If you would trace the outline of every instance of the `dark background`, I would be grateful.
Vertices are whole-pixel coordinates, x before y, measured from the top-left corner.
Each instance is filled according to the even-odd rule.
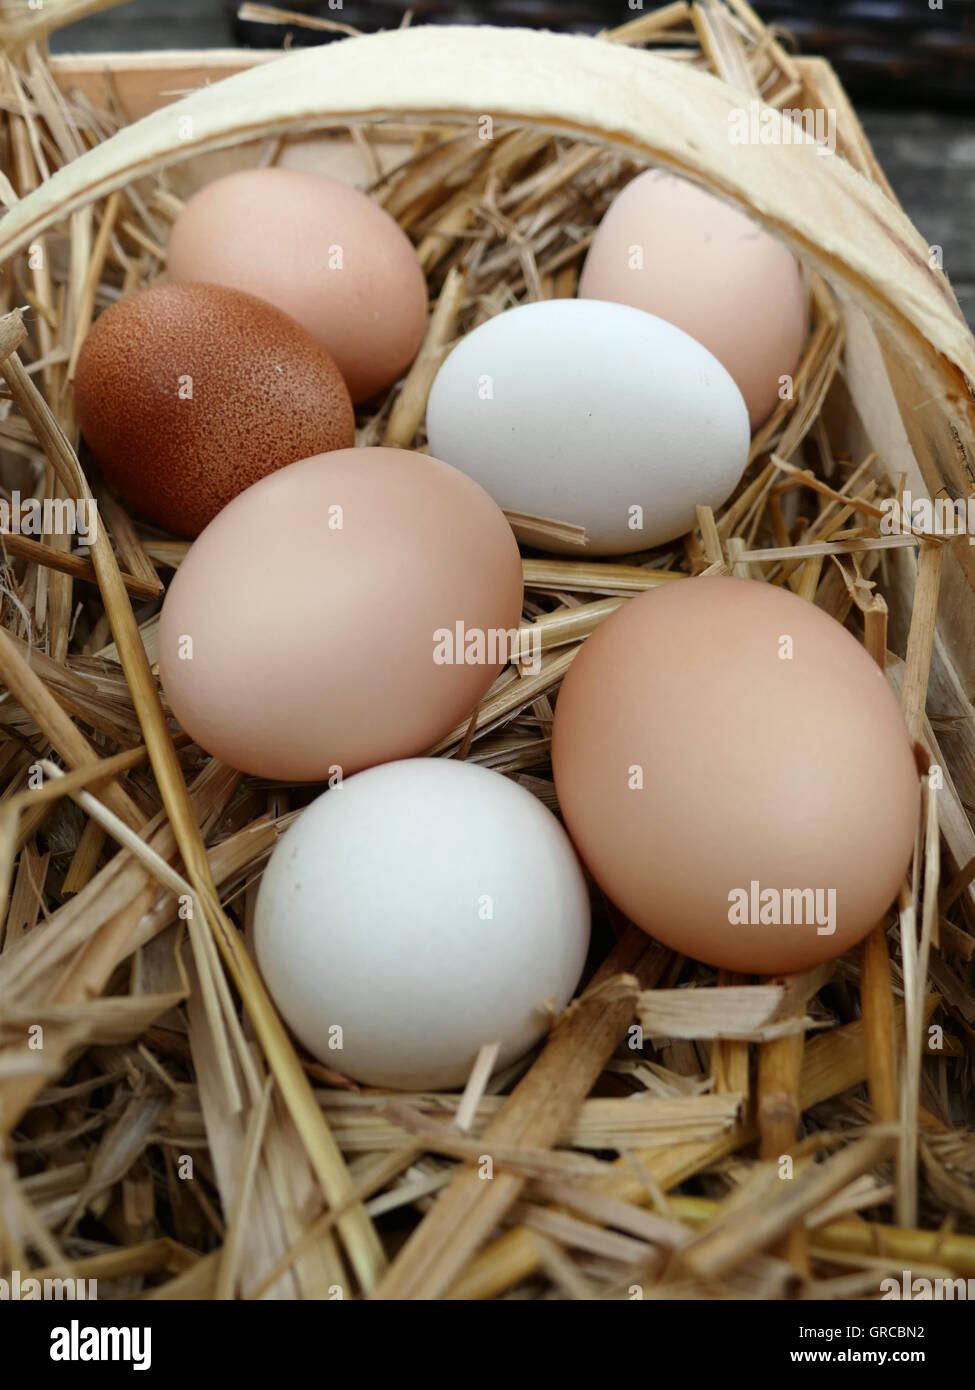
[[[944,266],[970,322],[975,321],[975,0],[924,0],[751,0],[765,22],[781,24],[794,38],[799,51],[824,55],[833,62],[856,105],[871,143],[906,211],[929,242],[942,247]],[[135,0],[84,20],[52,36],[53,52],[230,47],[240,44],[263,47],[327,41],[327,34],[239,20],[233,0]],[[341,7],[330,7],[325,0],[293,0],[281,8],[301,10],[366,30],[396,26],[410,7],[414,22],[470,22],[515,23],[592,33],[640,16],[623,0],[416,0],[342,0]],[[643,13],[656,7],[657,0],[644,0]]]

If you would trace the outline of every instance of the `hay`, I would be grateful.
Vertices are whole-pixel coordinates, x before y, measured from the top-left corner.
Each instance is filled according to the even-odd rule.
[[[680,959],[596,907],[605,962],[538,1053],[495,1078],[482,1056],[463,1095],[389,1095],[359,1086],[295,1050],[269,1002],[244,944],[258,880],[278,836],[318,789],[271,786],[221,767],[174,730],[153,672],[157,614],[163,584],[188,547],[132,519],[77,456],[70,379],[93,314],[164,272],[167,229],[193,185],[193,165],[148,174],[32,227],[34,255],[13,259],[0,331],[0,478],[25,497],[97,497],[102,527],[89,556],[17,535],[3,536],[0,625],[0,1134],[0,1267],[99,1279],[101,1296],[167,1298],[491,1297],[644,1298],[876,1298],[880,1278],[903,1267],[975,1276],[973,1036],[975,728],[966,688],[975,653],[946,645],[965,617],[967,545],[941,537],[880,535],[881,501],[903,491],[907,456],[869,433],[888,405],[883,359],[903,400],[935,379],[931,347],[918,383],[890,359],[891,316],[869,352],[847,299],[811,273],[813,329],[794,387],[753,441],[749,469],[734,497],[679,543],[618,563],[585,558],[585,537],[554,518],[510,517],[529,552],[555,537],[579,544],[579,558],[526,554],[522,653],[543,652],[539,671],[523,661],[503,672],[471,717],[429,751],[494,766],[554,807],[549,757],[553,697],[583,640],[636,592],[701,574],[733,572],[788,587],[851,626],[896,686],[925,765],[945,768],[944,787],[926,792],[915,870],[894,914],[855,952],[805,977],[757,983]],[[322,158],[346,146],[376,196],[413,236],[434,301],[424,346],[407,376],[358,427],[359,442],[426,448],[421,426],[429,384],[452,341],[517,300],[571,295],[595,225],[640,162],[619,147],[502,122],[487,143],[466,122],[397,116],[322,135]],[[118,88],[89,65],[47,64],[37,41],[47,27],[97,4],[77,1],[4,26],[1,107],[8,161],[0,191],[9,206],[124,123],[122,82],[151,84],[150,62],[117,69]],[[673,75],[706,70],[782,109],[794,101],[837,109],[839,151],[884,194],[888,191],[844,96],[823,64],[792,59],[741,0],[668,5],[604,37],[624,48],[652,44]],[[958,358],[973,354],[945,291],[914,308]],[[308,137],[279,131],[246,146],[249,162],[279,161]],[[929,479],[954,401],[947,390],[917,456]],[[25,1029],[41,1025],[43,1049],[24,1046]],[[483,1154],[496,1165],[493,1182],[476,1177]],[[642,1048],[627,1046],[636,1018],[645,1028]],[[783,1154],[795,1163],[792,1183],[777,1176]],[[26,780],[35,763],[49,772],[37,789]],[[250,5],[272,24],[282,12]],[[946,479],[960,493],[954,455]]]

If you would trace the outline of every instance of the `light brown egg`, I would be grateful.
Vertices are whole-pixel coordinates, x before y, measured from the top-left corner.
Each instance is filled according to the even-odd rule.
[[[807,307],[798,263],[786,246],[741,212],[692,182],[652,169],[632,180],[614,200],[597,230],[580,278],[579,297],[618,302],[645,310],[681,328],[706,347],[733,377],[745,400],[753,430],[773,411],[797,368],[807,331]]]
[[[737,971],[775,974],[799,971],[848,950],[880,921],[897,893],[911,859],[919,800],[918,776],[904,720],[883,674],[852,635],[813,604],[768,583],[715,577],[672,582],[629,601],[589,637],[562,684],[555,711],[552,756],[559,803],[576,848],[607,896],[644,930],[685,955]]]
[[[503,513],[474,481],[438,460],[408,450],[368,447],[328,453],[300,461],[265,478],[231,502],[192,546],[170,586],[159,623],[158,656],[163,685],[176,718],[202,747],[236,769],[283,781],[314,781],[346,776],[371,765],[421,754],[469,716],[507,659],[508,643],[498,635],[518,627],[524,591],[518,546]]]
[[[415,357],[424,334],[427,305],[426,281],[411,243],[396,222],[376,202],[350,186],[316,173],[274,167],[239,171],[209,183],[192,197],[171,230],[167,267],[173,280],[204,280],[232,286],[267,299],[299,321],[335,357],[355,401],[364,400],[399,378]]]
[[[354,441],[354,415],[349,393],[332,357],[296,321],[263,300],[222,286],[188,283],[156,286],[127,296],[99,316],[81,348],[75,380],[75,406],[80,429],[107,478],[145,516],[180,536],[193,537],[238,493],[274,470],[314,453],[350,447]]]

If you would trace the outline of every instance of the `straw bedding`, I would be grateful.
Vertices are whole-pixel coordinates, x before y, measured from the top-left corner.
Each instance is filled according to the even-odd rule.
[[[813,331],[790,399],[755,436],[749,470],[735,496],[680,543],[618,563],[545,556],[553,519],[511,517],[525,554],[525,625],[541,630],[542,670],[507,669],[472,716],[430,752],[492,766],[555,806],[548,749],[557,686],[586,636],[634,592],[706,573],[733,573],[788,587],[849,625],[898,687],[922,761],[947,769],[941,787],[925,787],[914,876],[889,918],[858,951],[800,977],[763,982],[721,973],[663,950],[598,902],[588,984],[535,1055],[493,1080],[485,1057],[462,1094],[391,1095],[363,1088],[296,1051],[271,1007],[247,950],[246,931],[262,869],[280,833],[320,788],[265,785],[212,761],[174,728],[153,672],[160,594],[187,547],[131,516],[78,454],[69,381],[91,317],[115,299],[164,276],[167,229],[194,183],[192,163],[130,184],[54,228],[10,262],[0,334],[0,478],[8,495],[97,499],[102,526],[89,556],[69,552],[69,540],[5,535],[0,582],[0,1096],[0,1275],[10,1268],[98,1279],[100,1297],[839,1298],[875,1297],[884,1276],[975,1277],[974,989],[975,739],[968,693],[934,633],[946,544],[920,536],[880,537],[881,502],[904,486],[853,406],[846,321],[829,286],[812,274]],[[639,165],[599,145],[501,124],[486,142],[470,124],[389,120],[323,136],[253,142],[234,157],[266,163],[338,150],[416,242],[434,304],[426,343],[408,377],[358,421],[357,442],[422,448],[425,395],[446,349],[469,328],[518,301],[573,294],[586,247],[605,207]],[[0,103],[7,203],[114,131],[120,112],[54,80],[40,44],[8,23]],[[740,0],[727,6],[671,4],[618,30],[611,42],[655,45],[674,62],[708,70],[782,108],[810,78]],[[883,185],[851,114],[840,109],[845,157]]]

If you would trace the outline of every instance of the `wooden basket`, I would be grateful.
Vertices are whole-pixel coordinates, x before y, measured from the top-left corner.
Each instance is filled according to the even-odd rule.
[[[368,186],[416,241],[434,301],[426,343],[410,373],[359,426],[360,443],[421,444],[425,396],[447,345],[482,319],[523,298],[572,294],[590,233],[616,190],[647,162],[671,168],[745,208],[790,244],[808,268],[815,323],[793,394],[754,438],[750,468],[736,496],[679,545],[623,564],[526,555],[527,622],[541,626],[546,654],[539,675],[504,675],[472,719],[431,751],[493,765],[555,804],[546,752],[552,697],[580,642],[613,608],[669,570],[733,572],[788,585],[853,627],[897,687],[927,775],[914,878],[864,946],[821,972],[756,984],[679,959],[598,907],[595,938],[605,958],[538,1054],[491,1083],[477,1067],[463,1096],[394,1096],[356,1087],[294,1050],[249,957],[244,932],[256,882],[283,823],[316,789],[266,787],[202,756],[167,721],[152,664],[161,580],[187,547],[138,523],[95,481],[103,524],[89,558],[8,534],[0,641],[2,800],[0,804],[0,1134],[11,1137],[0,1228],[0,1264],[99,1280],[101,1297],[794,1297],[872,1297],[905,1267],[943,1277],[975,1277],[973,1030],[975,730],[974,552],[965,537],[879,535],[880,503],[889,496],[968,498],[975,454],[975,346],[934,252],[902,215],[838,82],[822,60],[790,58],[742,0],[668,5],[598,39],[489,28],[407,29],[288,54],[224,53],[44,58],[43,34],[87,5],[69,1],[0,24],[8,54],[0,251],[9,315],[0,321],[0,365],[12,402],[0,424],[1,480],[54,498],[92,495],[77,454],[69,377],[94,311],[162,272],[167,224],[191,189],[227,169],[270,159],[324,169]],[[784,110],[835,112],[836,153],[796,139]],[[756,102],[778,143],[730,146],[729,113]],[[625,1045],[635,1017],[645,1030],[643,1051]],[[545,534],[527,518],[520,539],[536,546]],[[495,1177],[483,1182],[474,1161],[489,1154]]]

